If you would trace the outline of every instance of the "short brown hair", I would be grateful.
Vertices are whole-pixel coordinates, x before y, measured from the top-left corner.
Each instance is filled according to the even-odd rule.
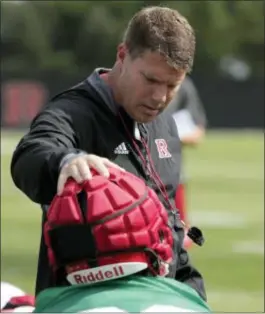
[[[142,9],[132,17],[125,32],[123,40],[133,58],[137,57],[147,50],[160,53],[166,57],[168,63],[175,68],[184,70],[190,72],[192,68],[194,58],[196,41],[193,29],[190,25],[186,18],[181,15],[178,11],[167,7],[151,6]]]

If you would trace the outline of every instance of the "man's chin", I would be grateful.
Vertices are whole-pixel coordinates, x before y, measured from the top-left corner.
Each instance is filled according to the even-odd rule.
[[[156,119],[158,115],[160,115],[163,111],[164,110],[160,110],[158,113],[158,114],[153,115],[149,115],[141,112],[130,112],[126,110],[125,110],[127,113],[131,118],[133,120],[138,123],[146,123],[151,122]]]
[[[136,115],[133,117],[132,117],[134,121],[138,122],[139,123],[146,123],[151,122],[157,118],[157,117],[161,112],[158,113],[158,114],[150,116],[148,115]]]
[[[136,121],[138,123],[148,123],[153,121],[157,116],[154,117],[144,118],[133,119],[135,120],[133,121]]]

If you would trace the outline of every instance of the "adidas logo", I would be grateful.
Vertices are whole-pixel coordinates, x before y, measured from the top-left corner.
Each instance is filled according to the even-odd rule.
[[[122,143],[118,146],[115,148],[114,153],[118,155],[125,154],[129,154],[129,151],[126,146],[124,142]]]

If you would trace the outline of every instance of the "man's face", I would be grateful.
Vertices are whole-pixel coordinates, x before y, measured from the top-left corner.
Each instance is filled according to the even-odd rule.
[[[121,104],[129,115],[136,121],[142,123],[149,122],[156,118],[156,116],[164,110],[172,99],[179,88],[186,75],[185,71],[176,70],[172,67],[170,67],[163,56],[156,52],[147,51],[137,58],[132,59],[124,45],[120,45],[118,52],[118,61],[121,70],[117,85],[121,100]]]

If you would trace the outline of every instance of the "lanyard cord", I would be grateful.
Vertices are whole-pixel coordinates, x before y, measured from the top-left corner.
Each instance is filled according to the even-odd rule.
[[[155,183],[160,191],[162,195],[168,204],[171,211],[175,216],[176,218],[176,212],[171,204],[167,194],[165,186],[162,181],[161,179],[155,170],[154,164],[147,145],[143,138],[141,136],[141,141],[143,144],[145,148],[147,155],[147,160],[149,161],[150,165],[150,174]],[[187,234],[192,241],[197,244],[197,245],[202,246],[205,240],[201,231],[201,230],[196,227],[193,227],[188,229],[188,233]],[[138,146],[134,140],[132,139],[134,145],[139,154],[139,155],[146,166],[146,162]],[[186,223],[182,220],[180,218],[178,213],[178,218],[183,226],[183,228],[187,227]],[[129,134],[130,135],[129,131],[127,129],[125,125],[126,130]],[[156,179],[157,179],[160,184],[157,183]],[[163,190],[159,187],[162,186]]]
[[[145,148],[147,155],[147,157],[150,163],[150,168],[152,172],[153,178],[154,179],[156,178],[159,183],[158,187],[160,188],[161,186],[161,190],[159,191],[163,192],[163,195],[164,197],[167,201],[171,210],[174,211],[175,211],[169,199],[165,186],[162,181],[160,177],[157,173],[155,169],[155,167],[151,156],[150,153],[149,149],[145,140],[143,138],[141,141],[143,144]]]
[[[121,115],[119,114],[120,118],[125,129],[128,135],[131,139],[134,146],[138,153],[138,154],[144,165],[149,172],[151,177],[156,185],[167,204],[168,204],[170,211],[175,214],[176,212],[171,203],[167,194],[166,189],[164,185],[159,176],[155,170],[154,164],[147,145],[141,135],[141,142],[143,145],[147,154],[146,158],[145,159],[138,145],[134,140],[131,135]],[[181,219],[181,223],[185,226],[185,224]],[[149,168],[148,166],[148,161],[150,166]]]

